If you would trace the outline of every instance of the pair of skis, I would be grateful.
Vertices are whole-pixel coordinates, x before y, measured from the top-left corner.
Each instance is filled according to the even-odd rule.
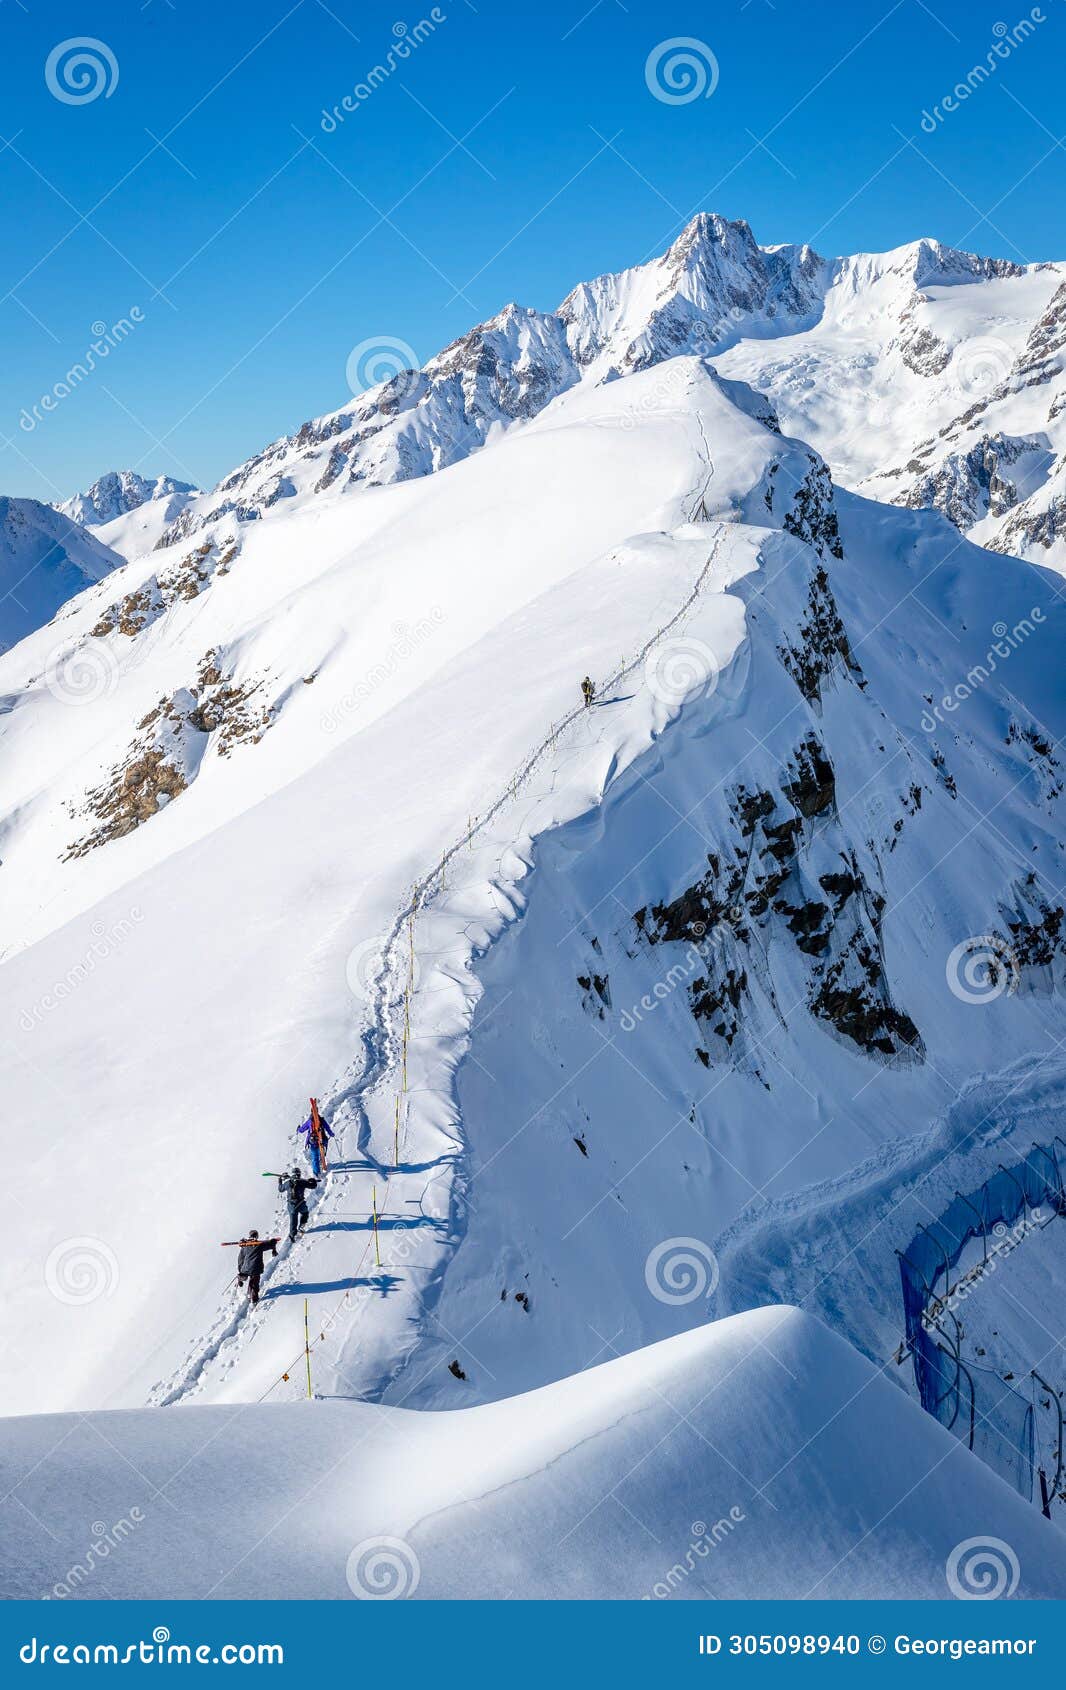
[[[310,1100],[311,1118],[311,1135],[319,1151],[321,1171],[324,1173],[328,1171],[327,1156],[327,1141],[316,1099],[313,1096]]]

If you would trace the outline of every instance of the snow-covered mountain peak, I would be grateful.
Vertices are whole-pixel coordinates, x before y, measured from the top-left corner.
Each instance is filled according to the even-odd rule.
[[[143,554],[157,545],[164,530],[178,519],[192,501],[203,496],[197,486],[165,475],[149,478],[131,469],[108,472],[96,480],[90,488],[53,507],[62,514],[85,527],[91,528],[106,546],[126,559]]]
[[[1024,276],[1029,267],[1007,259],[993,258],[953,248],[929,237],[923,237],[904,249],[908,257],[911,276],[917,288],[932,285]]]
[[[166,475],[148,478],[131,469],[106,472],[88,489],[54,505],[61,513],[86,526],[103,525],[128,514],[150,501],[160,499],[170,501],[176,496],[191,495],[200,491],[193,484],[180,481]]]
[[[1051,300],[1061,276],[1053,265],[1030,265],[964,252],[925,236],[885,252],[827,259],[807,243],[758,244],[749,222],[706,211],[693,216],[665,251],[645,262],[577,284],[554,312],[511,301],[427,360],[420,369],[405,369],[271,444],[223,478],[209,495],[184,489],[138,506],[162,521],[133,516],[103,537],[124,555],[179,543],[216,524],[215,539],[238,537],[246,525],[311,498],[339,497],[446,469],[515,426],[524,426],[579,382],[596,385],[686,354],[722,361],[722,371],[767,394],[792,432],[813,442],[846,485],[881,477],[875,496],[933,503],[954,519],[984,509],[978,497],[956,498],[952,490],[971,473],[955,464],[990,437],[1037,442],[1045,457],[1026,457],[1024,482],[1012,477],[984,541],[1042,553],[1059,545],[1061,524],[1054,488],[1042,504],[1043,487],[1066,448],[1044,431],[1056,414],[1057,393],[1034,395],[985,419],[994,393],[1016,394],[1061,376],[1053,355],[1062,339],[1066,309]],[[101,509],[123,494],[107,476],[90,495]],[[884,407],[885,430],[870,429],[871,405]],[[1006,498],[1020,508],[1006,521]]]

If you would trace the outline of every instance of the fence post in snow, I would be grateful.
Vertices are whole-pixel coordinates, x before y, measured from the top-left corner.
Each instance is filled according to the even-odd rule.
[[[963,1194],[956,1190],[955,1196],[965,1204],[977,1216],[981,1229],[983,1248],[983,1265],[987,1265],[988,1256],[987,1243],[987,1230],[984,1217],[972,1202]]]
[[[1051,1489],[1054,1494],[1058,1492],[1062,1475],[1063,1461],[1063,1408],[1060,1394],[1043,1379],[1034,1369],[1031,1374],[1031,1378],[1046,1391],[1055,1404],[1057,1413],[1056,1466],[1055,1476]],[[1044,1475],[1041,1469],[1041,1479],[1043,1488]]]
[[[308,1316],[308,1300],[305,1296],[304,1305],[305,1345],[305,1352],[307,1383],[307,1396],[309,1400],[312,1396]]]

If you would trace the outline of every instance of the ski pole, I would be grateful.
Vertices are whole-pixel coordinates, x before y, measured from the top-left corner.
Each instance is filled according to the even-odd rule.
[[[376,1187],[372,1186],[372,1204],[373,1224],[375,1248],[375,1262],[377,1267],[381,1267],[381,1263],[379,1247],[378,1222],[378,1217],[376,1207]]]

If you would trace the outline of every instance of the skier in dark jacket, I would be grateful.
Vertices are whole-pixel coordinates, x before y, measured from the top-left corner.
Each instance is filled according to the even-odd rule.
[[[587,674],[582,681],[581,688],[584,704],[586,708],[590,707],[593,701],[595,694],[595,685]]]
[[[308,1209],[306,1199],[306,1193],[309,1189],[316,1188],[318,1183],[317,1179],[303,1177],[295,1166],[288,1175],[281,1175],[278,1179],[278,1190],[285,1194],[288,1208],[290,1242],[294,1241],[298,1232],[306,1226],[308,1219]]]
[[[320,1176],[325,1162],[327,1142],[334,1137],[328,1121],[317,1109],[317,1103],[313,1102],[311,1115],[297,1128],[298,1134],[305,1135],[307,1153],[311,1164],[312,1172],[316,1179]]]
[[[247,1282],[249,1303],[254,1306],[258,1303],[260,1282],[264,1267],[265,1252],[269,1249],[272,1255],[276,1255],[278,1238],[260,1239],[257,1230],[252,1229],[246,1238],[240,1241],[237,1276],[239,1285],[243,1286]]]

